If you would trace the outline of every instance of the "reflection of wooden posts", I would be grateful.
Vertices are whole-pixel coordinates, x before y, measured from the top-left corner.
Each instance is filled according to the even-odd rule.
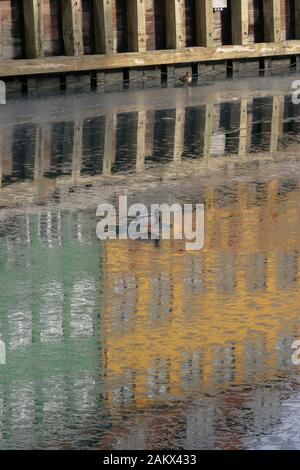
[[[111,168],[112,164],[115,160],[116,142],[116,136],[117,118],[116,114],[107,114],[106,117],[105,130],[104,143],[103,166],[103,176],[107,176],[111,174]]]
[[[83,121],[74,121],[73,136],[73,141],[72,164],[72,183],[75,184],[77,183],[77,179],[80,177],[82,160],[83,144]]]
[[[51,142],[50,144],[51,136],[51,128],[49,124],[40,124],[42,125],[37,125],[36,130],[35,150],[34,165],[34,181],[35,185],[38,189],[38,193],[42,188],[44,171],[45,169],[45,160],[47,160],[47,156],[49,157],[51,150]]]
[[[109,54],[114,52],[114,45],[113,22],[113,0],[93,0],[94,25],[95,45],[95,52],[98,54]]]
[[[185,5],[183,0],[166,0],[166,47],[169,49],[179,49],[185,47],[184,38],[184,9]]]
[[[279,96],[274,96],[273,98],[272,117],[271,126],[270,147],[270,152],[271,154],[276,153],[278,144],[279,132],[279,128],[282,124],[282,120],[280,119],[281,111],[280,109],[282,104],[282,101]]]
[[[127,0],[127,6],[128,28],[128,45],[129,51],[137,52],[141,52],[146,51],[146,13],[145,0]]]
[[[83,40],[82,23],[82,1],[80,0],[72,1],[74,0],[62,0],[62,21],[63,33],[64,47],[65,55],[72,56],[77,56],[83,54],[84,50]]]
[[[267,279],[266,284],[268,292],[274,292],[277,288],[277,278],[276,271],[277,264],[276,262],[277,252],[273,250],[268,252],[267,259],[267,266],[266,273]],[[278,191],[278,180],[273,178],[267,185],[267,212],[266,227],[270,222],[270,216],[274,214],[274,205],[276,202]],[[273,235],[266,230],[264,237],[266,237],[265,242],[268,247],[268,239]]]
[[[248,0],[231,0],[231,12],[232,40],[232,44],[239,44],[244,45],[248,43]]]
[[[203,156],[206,160],[210,155],[211,151],[211,143],[213,126],[214,106],[213,104],[207,104],[206,107],[205,117],[204,136],[203,152]]]
[[[213,0],[195,0],[196,12],[196,42],[197,46],[213,47],[214,43],[213,30]]]
[[[174,131],[174,146],[173,161],[176,163],[180,162],[184,150],[184,146],[185,124],[185,109],[183,108],[176,108],[175,126]]]
[[[281,13],[280,0],[263,0],[264,18],[264,42],[279,42],[281,38]]]
[[[247,125],[248,119],[247,106],[248,102],[245,98],[244,100],[241,100],[240,109],[240,115],[239,136],[239,140],[238,155],[240,156],[244,156],[246,152],[247,146],[247,138],[248,132]]]
[[[295,17],[295,39],[300,39],[300,0],[295,0],[295,13],[294,11]]]
[[[146,142],[146,128],[147,120],[146,111],[139,111],[138,113],[137,128],[137,134],[136,157],[136,167],[137,171],[140,171],[144,169],[145,158],[146,148],[145,150]]]
[[[26,58],[34,58],[43,57],[44,54],[43,49],[43,29],[42,0],[23,0],[24,29],[25,47],[25,52]]]

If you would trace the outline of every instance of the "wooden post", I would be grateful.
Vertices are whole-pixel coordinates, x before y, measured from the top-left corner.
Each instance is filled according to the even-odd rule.
[[[141,52],[146,51],[146,21],[145,0],[127,0],[127,6],[128,28],[128,45],[129,51],[134,52]]]
[[[65,55],[70,56],[78,56],[83,54],[84,50],[83,42],[82,21],[82,4],[81,0],[62,0],[62,17],[63,35]]]
[[[185,122],[185,108],[176,108],[175,128],[174,131],[174,146],[173,161],[178,164],[181,160],[182,155],[184,150],[184,144]]]
[[[107,176],[111,174],[111,168],[112,164],[115,160],[116,142],[116,136],[117,118],[116,114],[107,114],[106,116],[105,133],[104,144],[103,167],[103,176]]]
[[[196,12],[196,42],[197,46],[209,47],[213,47],[214,43],[213,30],[213,0],[195,0]]]
[[[138,112],[137,135],[136,158],[136,167],[137,171],[142,171],[144,168],[146,149],[146,128],[147,120],[146,111],[140,111]]]
[[[184,0],[166,0],[166,47],[169,49],[180,49],[185,47],[184,34]]]
[[[232,12],[231,16],[232,36],[232,43],[237,44],[246,45],[248,42],[248,0],[231,0],[231,12]]]
[[[25,52],[26,58],[36,58],[44,56],[43,45],[43,27],[42,4],[42,0],[23,0],[24,27],[25,45]]]
[[[280,0],[263,0],[264,22],[264,42],[280,42],[281,38],[281,15]]]
[[[295,39],[300,39],[300,0],[295,0],[295,13],[294,11],[295,17]]]
[[[115,52],[114,44],[113,25],[113,0],[93,0],[94,20],[95,47],[95,52],[98,54],[110,54]]]
[[[82,156],[83,147],[82,149],[83,139],[83,120],[78,120],[74,121],[73,136],[73,141],[72,164],[72,184],[76,184],[81,172]]]

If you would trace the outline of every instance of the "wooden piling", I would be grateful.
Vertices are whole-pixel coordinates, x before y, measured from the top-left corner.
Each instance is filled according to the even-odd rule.
[[[232,38],[232,44],[239,44],[246,45],[248,42],[249,23],[248,12],[248,0],[231,0],[231,10],[232,14],[231,18]]]
[[[214,32],[213,25],[213,0],[195,0],[196,14],[196,42],[197,46],[209,47],[213,47],[214,43],[213,30]]]
[[[184,47],[184,4],[183,0],[166,0],[166,47],[169,49],[180,49]]]
[[[42,0],[23,0],[24,31],[25,47],[25,54],[27,59],[36,58],[40,58],[44,56],[43,43],[43,19],[42,4]]]
[[[127,6],[128,28],[128,47],[129,51],[135,52],[139,52],[146,51],[146,19],[145,4],[145,0],[127,0]]]
[[[297,63],[300,55],[300,0],[290,3],[296,6],[290,14],[295,16],[295,21],[285,22],[283,16],[287,10],[282,5],[280,0],[261,0],[259,22],[255,21],[251,3],[246,0],[231,0],[226,11],[226,21],[220,22],[220,18],[213,13],[213,0],[194,0],[190,3],[183,0],[164,0],[161,16],[157,11],[156,3],[147,0],[128,0],[116,4],[116,0],[91,0],[87,3],[82,0],[56,0],[50,3],[39,0],[21,0],[16,3],[16,13],[2,31],[0,45],[0,77],[11,77],[70,73],[77,72],[110,73],[114,70],[133,69],[149,67],[170,67],[174,65],[219,63],[238,64],[242,60],[255,60],[279,57],[293,58],[293,63]],[[2,6],[4,12],[7,7],[6,2],[0,0],[0,15]],[[155,43],[161,46],[156,50],[146,50],[155,48]],[[220,27],[222,32],[220,39]]]
[[[281,41],[281,11],[280,0],[263,0],[264,24],[264,38],[265,42],[272,42],[276,43]]]
[[[115,52],[114,40],[113,25],[113,0],[93,0],[94,27],[95,52],[98,54],[110,54]]]
[[[81,0],[62,0],[62,19],[63,35],[64,47],[65,55],[70,56],[77,56],[82,55],[84,50],[83,43],[82,20],[82,4]]]

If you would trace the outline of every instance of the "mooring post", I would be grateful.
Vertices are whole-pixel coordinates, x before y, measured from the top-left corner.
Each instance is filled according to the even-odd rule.
[[[214,43],[213,28],[213,0],[195,0],[196,14],[196,45],[206,47],[213,47]]]
[[[264,26],[264,42],[280,42],[281,38],[281,13],[280,0],[263,0]]]
[[[70,56],[78,56],[83,54],[84,50],[83,40],[82,21],[82,1],[80,0],[72,1],[74,0],[62,0],[62,18],[63,36],[65,55]]]
[[[238,45],[246,45],[248,42],[248,31],[249,27],[248,25],[249,21],[248,16],[248,0],[231,0],[231,17],[232,39],[232,43]]]
[[[114,40],[113,27],[113,0],[93,0],[94,26],[95,52],[98,54],[111,54],[115,52]]]
[[[24,31],[25,47],[25,52],[26,58],[38,58],[44,56],[43,45],[43,27],[42,0],[23,0]]]
[[[103,163],[103,167],[102,172],[104,176],[109,176],[111,173],[111,169],[112,165],[115,161],[116,143],[117,120],[117,116],[114,112],[106,115],[105,127],[104,146]]]
[[[130,52],[141,52],[146,51],[146,21],[145,0],[127,0],[127,6],[128,28],[128,48]]]
[[[185,5],[183,0],[166,0],[166,22],[165,26],[166,30],[166,47],[169,49],[180,49],[185,47],[184,16],[184,9]]]

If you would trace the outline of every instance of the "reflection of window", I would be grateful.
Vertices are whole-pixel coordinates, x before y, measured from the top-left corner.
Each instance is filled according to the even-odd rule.
[[[233,293],[236,285],[236,279],[235,254],[228,252],[224,252],[220,257],[219,255],[219,260],[216,275],[216,284],[217,290],[227,294]]]
[[[62,244],[61,231],[61,212],[53,212],[49,211],[41,214],[39,218],[38,227],[38,236],[40,240],[46,243],[50,246],[54,244]]]
[[[122,376],[118,378],[118,387],[114,388],[112,394],[112,399],[114,403],[120,405],[129,403],[133,401],[135,396],[135,376],[134,372],[130,370],[126,370]]]
[[[202,259],[193,257],[190,257],[187,263],[187,269],[184,276],[183,280],[185,291],[189,293],[198,293],[204,291],[203,270],[203,266]]]
[[[186,419],[186,440],[184,446],[185,449],[196,450],[211,449],[215,447],[215,420],[217,415],[215,406],[208,403],[207,399],[203,403],[201,402],[187,412]]]
[[[42,392],[43,402],[42,407],[43,417],[43,421],[45,428],[52,429],[63,429],[66,412],[67,402],[68,398],[68,394],[66,389],[67,385],[64,377],[56,375],[45,378],[42,385]]]
[[[111,305],[112,321],[117,328],[120,322],[126,322],[130,321],[133,317],[134,312],[136,308],[137,302],[137,281],[134,277],[129,274],[116,278],[114,281],[113,288],[113,292],[110,299]]]
[[[74,409],[81,414],[80,416],[82,419],[85,415],[89,416],[89,413],[95,408],[96,396],[96,382],[94,378],[86,374],[84,374],[74,378],[73,383],[73,387]]]
[[[280,391],[269,386],[262,388],[257,388],[254,393],[252,404],[253,422],[254,427],[257,433],[270,432],[274,426],[280,422],[280,412],[281,408]]]
[[[215,348],[214,361],[213,360],[215,383],[218,384],[222,384],[232,382],[234,376],[235,360],[235,347],[233,343],[225,347],[219,346]]]
[[[7,314],[9,334],[9,345],[11,349],[15,349],[24,346],[30,345],[32,341],[32,304],[31,299],[32,289],[31,280],[27,280],[19,281],[15,280],[13,293],[8,297],[7,310]]]
[[[152,367],[148,371],[147,375],[147,379],[148,397],[150,398],[157,397],[163,395],[168,392],[169,382],[169,376],[170,362],[164,358],[158,356],[154,359]]]
[[[63,336],[63,308],[64,296],[63,287],[61,283],[53,281],[42,286],[39,298],[41,299],[40,318],[41,330],[40,328],[41,340],[42,342],[55,341]]]
[[[246,381],[252,378],[262,370],[265,366],[265,357],[266,359],[265,350],[265,342],[263,336],[258,336],[254,337],[254,334],[251,339],[245,340],[244,349],[244,376]]]
[[[182,383],[185,388],[187,388],[191,385],[196,385],[199,383],[202,372],[202,366],[203,368],[202,359],[202,355],[201,351],[196,351],[192,352],[184,352],[183,359],[181,367]]]
[[[84,336],[92,336],[93,332],[94,308],[96,291],[95,282],[91,279],[77,281],[73,286],[71,301],[70,320],[71,336],[73,337]]]
[[[245,264],[246,266],[245,275],[247,288],[249,291],[253,291],[265,288],[266,282],[266,259],[264,253],[258,253],[256,254],[250,254],[246,256]]]
[[[277,286],[282,289],[287,288],[293,285],[295,281],[297,274],[297,256],[296,252],[288,252],[290,253],[282,252],[278,252],[276,255],[276,263],[277,271],[276,275],[277,279]]]
[[[17,442],[22,443],[23,448],[32,448],[33,430],[35,423],[36,400],[34,385],[32,382],[17,382],[17,380],[11,390],[10,399],[10,405],[9,409],[10,413],[10,426],[9,433],[12,438],[12,442]]]
[[[160,277],[150,279],[150,298],[149,313],[152,320],[160,319],[164,319],[170,314],[172,306],[171,305],[172,300],[171,297],[171,282],[169,276],[166,274],[161,274]]]

